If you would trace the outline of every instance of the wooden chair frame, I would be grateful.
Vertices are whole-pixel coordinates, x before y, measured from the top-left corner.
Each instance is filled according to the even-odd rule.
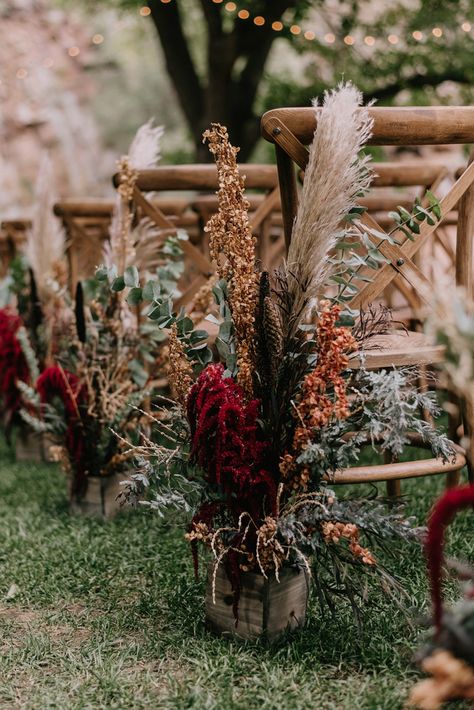
[[[474,107],[427,107],[413,109],[407,108],[374,108],[368,109],[374,121],[373,135],[370,141],[371,145],[462,144],[474,142]],[[316,127],[317,109],[277,109],[267,112],[262,119],[262,131],[265,138],[275,144],[280,184],[283,219],[286,244],[290,243],[293,224],[297,209],[297,194],[294,162],[304,171],[308,160],[308,151],[306,147],[311,141]],[[394,234],[401,245],[391,244],[385,239],[376,243],[380,251],[388,260],[378,271],[373,280],[362,288],[351,303],[352,308],[363,307],[374,300],[399,273],[428,304],[432,294],[432,286],[412,258],[437,228],[439,224],[431,225],[424,222],[416,239],[411,242],[400,231]],[[474,230],[474,166],[472,162],[458,178],[449,191],[440,202],[442,216],[450,213],[459,202],[458,241],[456,252],[456,283],[464,288],[472,297],[472,239],[468,237]],[[379,231],[385,232],[373,218],[366,214],[361,220]]]
[[[107,234],[113,211],[113,202],[109,200],[85,199],[68,199],[55,204],[53,208],[54,214],[61,219],[66,236],[65,252],[68,265],[69,290],[74,293],[76,285],[79,279],[79,244],[84,248],[91,240],[90,228]]]
[[[431,107],[407,108],[369,108],[374,124],[370,145],[466,144],[474,142],[474,107]],[[312,141],[320,109],[306,108],[299,109],[283,108],[267,112],[262,119],[262,135],[275,145],[280,184],[285,240],[288,248],[298,207],[298,196],[294,163],[304,171],[308,161],[308,145]],[[413,242],[400,232],[395,233],[398,244],[391,243],[387,240],[375,240],[375,244],[388,261],[375,273],[371,271],[372,281],[361,288],[350,304],[354,308],[361,308],[374,301],[399,274],[428,305],[434,294],[429,281],[416,264],[414,258],[419,249],[433,234],[439,226],[422,222],[419,234]],[[474,162],[470,162],[440,203],[442,216],[449,214],[458,204],[457,242],[455,260],[455,272],[456,284],[465,288],[468,298],[472,299],[472,266],[474,227]],[[473,427],[474,413],[464,407],[465,431],[469,438],[468,460],[471,465],[469,473],[472,481],[472,465],[474,457]],[[373,469],[368,475],[371,481],[410,477],[410,470],[401,471],[393,478],[385,466],[384,471]],[[371,215],[366,213],[361,221],[379,231],[384,231]],[[429,462],[425,462],[425,475],[432,473]],[[457,453],[460,458],[456,470],[461,468],[463,456]],[[439,358],[437,353],[432,355],[434,363]],[[398,493],[398,487],[391,487],[392,493]]]
[[[0,222],[0,254],[2,262],[0,268],[0,275],[3,275],[7,270],[10,263],[22,249],[24,243],[27,230],[31,228],[31,220],[27,219],[7,219]]]
[[[146,194],[168,191],[192,191],[215,192],[219,187],[216,165],[208,164],[161,166],[155,169],[139,171],[132,198],[134,208],[153,221],[162,231],[163,242],[169,235],[176,233],[177,227]],[[279,204],[280,196],[277,171],[274,165],[263,165],[249,164],[239,166],[240,173],[246,176],[246,189],[264,190],[267,194],[265,198],[251,215],[251,224],[254,234]],[[193,298],[198,291],[214,273],[214,267],[206,254],[189,241],[183,241],[181,245],[185,255],[197,269],[198,273],[176,302],[176,307],[191,307]],[[117,188],[120,183],[120,173],[114,176],[114,184]]]

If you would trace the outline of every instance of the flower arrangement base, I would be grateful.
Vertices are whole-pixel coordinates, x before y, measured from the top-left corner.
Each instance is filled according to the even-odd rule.
[[[109,476],[89,476],[87,488],[83,495],[71,495],[71,501],[70,508],[72,513],[83,516],[94,517],[105,519],[112,519],[122,508],[121,503],[123,499],[118,499],[119,494],[123,491],[123,487],[119,484],[127,479],[126,475],[117,473]],[[71,490],[72,478],[68,476],[69,482],[69,490]]]
[[[32,462],[36,463],[43,462],[45,460],[45,449],[43,439],[43,435],[26,428],[19,428],[16,434],[15,445],[15,458],[17,462]]]
[[[233,636],[246,640],[255,640],[261,637],[272,643],[286,632],[302,626],[305,622],[309,589],[308,576],[305,570],[297,568],[282,568],[279,583],[273,574],[266,579],[259,573],[247,572],[241,573],[241,590],[238,605],[238,622],[236,626],[233,610],[233,595],[231,585],[223,565],[218,568],[215,581],[215,604],[213,600],[213,576],[214,564],[209,564],[206,598],[206,626],[217,634]]]

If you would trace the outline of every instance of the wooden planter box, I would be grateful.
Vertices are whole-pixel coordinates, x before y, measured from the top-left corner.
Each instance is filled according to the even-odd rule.
[[[17,462],[33,462],[37,463],[44,462],[51,462],[54,460],[50,453],[50,448],[57,443],[49,433],[38,433],[26,428],[19,428],[16,433],[15,444],[15,457]]]
[[[112,518],[122,509],[123,498],[117,499],[124,487],[119,484],[129,478],[123,474],[118,473],[108,476],[89,476],[87,488],[83,496],[72,495],[72,477],[68,475],[68,480],[71,504],[70,504],[71,512],[75,514],[106,519]]]
[[[266,579],[260,573],[246,572],[241,574],[242,587],[238,607],[239,620],[236,627],[232,608],[233,600],[232,588],[222,563],[217,572],[215,590],[216,604],[213,603],[212,592],[212,580],[214,564],[208,566],[208,575],[206,597],[206,625],[214,632],[223,635],[232,635],[243,639],[254,640],[262,636],[272,643],[287,631],[302,626],[305,622],[309,589],[307,572],[298,568],[283,568],[280,573],[280,583],[273,575]]]

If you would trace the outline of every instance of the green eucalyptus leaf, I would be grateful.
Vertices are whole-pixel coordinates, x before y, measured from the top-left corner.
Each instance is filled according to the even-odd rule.
[[[112,291],[117,292],[123,291],[125,287],[125,283],[124,278],[123,276],[117,276],[112,282],[111,287]]]
[[[127,296],[126,300],[129,305],[138,305],[142,300],[142,289],[138,287],[133,287],[135,288],[131,288]]]
[[[138,270],[136,266],[133,265],[126,268],[124,274],[124,282],[127,287],[139,287],[140,283]]]

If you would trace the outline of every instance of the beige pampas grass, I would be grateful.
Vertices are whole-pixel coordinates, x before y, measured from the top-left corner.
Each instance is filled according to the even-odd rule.
[[[138,130],[129,148],[128,155],[131,166],[137,170],[152,169],[157,166],[161,156],[161,142],[164,132],[164,126],[153,126],[154,119],[150,119],[147,123],[141,126]]]
[[[294,225],[286,266],[289,292],[293,305],[293,313],[304,315],[305,307],[313,299],[318,297],[329,268],[328,256],[337,243],[342,221],[357,203],[357,197],[369,188],[371,177],[368,168],[370,157],[359,158],[360,150],[371,136],[372,122],[367,108],[361,108],[362,94],[348,82],[325,94],[322,108],[318,108],[317,100],[312,101],[317,113],[317,126],[310,149],[298,213]]]
[[[63,281],[64,233],[58,220],[53,213],[53,207],[55,202],[54,177],[52,163],[48,155],[44,154],[41,160],[34,195],[34,204],[31,229],[27,232],[26,257],[34,275],[40,301],[44,302],[49,296],[52,290],[56,290],[58,278]]]
[[[148,249],[143,250],[143,256],[150,253],[149,245],[150,229],[146,226],[137,226],[135,236],[132,232],[132,217],[129,204],[132,197],[138,170],[156,168],[161,154],[161,140],[165,129],[161,126],[153,126],[153,118],[146,123],[140,127],[130,145],[128,154],[122,157],[118,164],[122,180],[117,192],[110,229],[110,241],[105,246],[103,255],[105,264],[109,266],[114,265],[118,268],[119,273],[123,273],[126,267],[137,262],[139,254],[137,254],[137,240],[142,232],[148,234]],[[142,266],[146,267],[146,262],[140,261],[137,265],[140,271]]]

